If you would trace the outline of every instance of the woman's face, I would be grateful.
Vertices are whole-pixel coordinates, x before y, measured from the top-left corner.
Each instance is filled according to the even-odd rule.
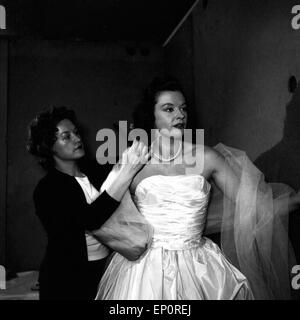
[[[155,128],[160,130],[163,129],[167,129],[172,136],[182,136],[187,123],[187,108],[185,99],[183,95],[180,91],[163,91],[158,94],[154,108]]]
[[[57,139],[54,144],[52,149],[54,153],[54,159],[58,158],[59,159],[65,161],[70,161],[79,159],[85,155],[83,144],[80,136],[79,135],[78,130],[72,122],[68,119],[64,119],[57,124],[58,131],[56,133]]]

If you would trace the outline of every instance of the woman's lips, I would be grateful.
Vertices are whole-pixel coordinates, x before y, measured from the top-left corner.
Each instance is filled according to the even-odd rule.
[[[83,145],[80,145],[76,147],[75,150],[75,151],[80,150],[81,150],[83,149]]]
[[[185,127],[184,123],[180,123],[173,126],[176,128],[179,129],[184,129]]]

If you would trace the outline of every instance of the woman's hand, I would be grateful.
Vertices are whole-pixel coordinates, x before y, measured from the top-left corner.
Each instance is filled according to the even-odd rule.
[[[148,152],[148,148],[147,147],[143,142],[135,140],[130,148],[126,149],[123,153],[121,159],[120,166],[120,170],[123,174],[128,175],[132,179],[136,174],[148,161],[150,156],[150,152]]]
[[[139,142],[135,140],[131,147],[125,150],[122,155],[119,165],[114,168],[105,182],[105,189],[108,194],[116,200],[121,201],[124,194],[128,188],[132,180],[139,170],[148,162],[150,155],[146,146],[141,141]]]

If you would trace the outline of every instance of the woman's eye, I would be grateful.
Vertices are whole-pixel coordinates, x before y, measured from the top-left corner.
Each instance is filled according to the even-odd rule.
[[[170,107],[169,107],[164,110],[168,112],[173,112],[174,108]]]
[[[67,135],[63,135],[62,139],[65,141],[69,140],[70,138],[70,134],[65,134]]]

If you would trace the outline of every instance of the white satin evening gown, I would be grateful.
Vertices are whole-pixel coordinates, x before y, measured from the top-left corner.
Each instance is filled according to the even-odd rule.
[[[135,191],[134,202],[141,213],[153,227],[154,231],[152,244],[138,261],[129,261],[120,254],[115,253],[100,283],[96,299],[105,300],[205,300],[253,299],[253,295],[248,282],[244,275],[227,260],[218,246],[209,239],[203,236],[203,231],[205,226],[210,190],[211,186],[202,175],[181,175],[171,176],[155,175],[146,178],[139,183]]]

